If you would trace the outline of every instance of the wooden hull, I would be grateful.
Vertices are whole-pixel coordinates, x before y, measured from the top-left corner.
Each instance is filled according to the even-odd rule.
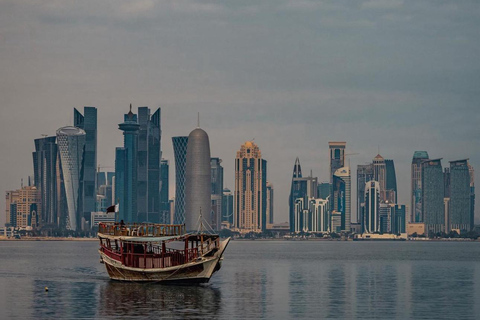
[[[209,281],[214,272],[219,270],[223,253],[230,239],[222,241],[220,248],[214,255],[207,257],[201,257],[195,261],[186,264],[165,268],[152,268],[148,269],[127,267],[120,262],[107,256],[107,255],[100,251],[101,258],[106,267],[108,274],[112,280],[139,282],[160,282],[193,283],[204,283]]]

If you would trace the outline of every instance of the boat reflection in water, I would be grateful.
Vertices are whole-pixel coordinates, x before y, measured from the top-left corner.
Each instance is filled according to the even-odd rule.
[[[202,317],[214,318],[221,313],[221,291],[210,286],[183,286],[171,285],[167,286],[154,283],[139,283],[129,282],[107,281],[105,285],[101,286],[98,303],[98,317],[102,318],[113,317],[150,319],[175,316],[177,318],[198,318]]]

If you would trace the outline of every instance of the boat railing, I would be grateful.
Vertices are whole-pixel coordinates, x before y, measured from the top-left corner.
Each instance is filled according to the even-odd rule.
[[[185,224],[159,224],[141,223],[139,224],[135,223],[131,224],[129,223],[125,224],[115,223],[100,223],[98,232],[106,235],[117,236],[133,236],[150,237],[173,236],[185,234]]]

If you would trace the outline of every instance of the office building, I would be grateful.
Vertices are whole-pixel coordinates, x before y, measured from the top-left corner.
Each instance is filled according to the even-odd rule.
[[[21,189],[9,191],[6,192],[6,218],[8,226],[20,228],[30,228],[34,229],[38,227],[39,220],[41,215],[41,195],[35,186],[22,186]]]
[[[222,160],[218,158],[211,158],[211,206],[212,204],[211,213],[208,220],[206,219],[212,228],[217,231],[221,229],[222,218],[223,214],[222,210],[223,208],[223,201],[222,203],[223,195],[223,167],[221,164]]]
[[[274,222],[274,188],[272,183],[268,181],[267,180],[266,186],[266,190],[267,194],[266,195],[266,218],[267,224],[273,224]]]
[[[331,192],[331,184],[328,182],[321,182],[323,183],[319,183],[317,189],[317,194],[318,198],[325,199],[326,199],[330,196]]]
[[[318,182],[317,178],[309,177],[303,177],[302,174],[301,167],[298,156],[295,161],[292,178],[291,186],[291,190],[289,200],[289,210],[290,208],[289,216],[290,228],[291,232],[298,232],[304,228],[302,220],[303,219],[299,214],[299,206],[301,206],[302,210],[308,210],[308,198],[318,198],[317,194],[318,190]],[[299,199],[303,199],[301,203],[296,201]],[[301,223],[301,226],[296,224]]]
[[[232,193],[230,189],[226,188],[225,187],[223,191],[222,206],[222,213],[223,215],[222,222],[227,222],[229,226],[233,224],[234,217],[234,198]]]
[[[329,232],[329,220],[330,222],[329,215],[330,210],[329,205],[329,195],[326,199],[316,198],[309,198],[309,209],[311,213],[312,219],[312,227],[311,232],[317,233],[324,232]]]
[[[439,233],[440,232],[444,232],[445,228],[444,203],[444,177],[441,163],[441,159],[434,159],[430,160],[425,160],[421,162],[422,190],[422,214],[425,225],[425,229],[426,235]]]
[[[40,194],[41,199],[40,206],[41,217],[39,217],[39,223],[43,226],[48,225],[55,226],[59,225],[58,207],[57,203],[61,200],[57,198],[57,177],[60,173],[57,167],[58,150],[55,136],[54,136],[37,139],[35,139],[35,150],[32,155],[33,156],[34,178],[34,184]]]
[[[161,150],[161,111],[159,107],[152,115],[149,107],[138,107],[138,122],[139,126],[138,135],[137,166],[137,205],[138,221],[146,221],[158,223],[160,220],[160,202]]]
[[[357,168],[357,206],[356,219],[357,223],[361,223],[361,216],[363,211],[365,198],[365,187],[367,182],[374,180],[374,174],[373,163],[362,165],[358,165]]]
[[[85,131],[76,127],[68,126],[56,130],[58,150],[60,157],[60,164],[61,166],[67,211],[66,218],[66,230],[80,231],[81,224],[84,217],[82,207],[83,202],[81,183],[83,180],[83,165],[84,161],[83,157],[85,148],[86,139],[86,135]]]
[[[171,211],[170,213],[169,192],[169,161],[164,159],[161,160],[160,179],[160,218],[158,222],[164,224],[169,224],[171,219],[170,220]]]
[[[386,199],[386,165],[385,160],[379,153],[373,160],[373,165],[374,175],[373,179],[379,183],[380,191],[380,201],[385,203]]]
[[[259,147],[251,141],[247,141],[241,147],[236,156],[235,163],[235,192],[234,197],[235,201],[234,210],[234,223],[236,228],[241,232],[260,232],[266,230],[266,192],[267,170],[267,162],[262,157]]]
[[[390,211],[391,228],[390,231],[393,234],[397,234],[406,233],[406,206],[404,205],[398,205],[396,204],[391,206]]]
[[[175,162],[175,181],[176,185],[175,190],[175,199],[174,224],[183,224],[185,221],[185,184],[186,162],[187,149],[188,141],[188,137],[183,136],[172,137]]]
[[[343,167],[336,170],[333,177],[333,187],[332,210],[335,211],[341,215],[341,231],[350,231],[351,215],[351,182],[350,167]]]
[[[385,195],[386,199],[384,199],[390,203],[397,203],[397,189],[396,174],[395,170],[394,161],[386,158],[385,163],[386,179],[385,188],[386,186]]]
[[[137,115],[132,112],[132,107],[130,104],[130,111],[124,115],[124,122],[119,125],[119,130],[123,131],[124,141],[124,148],[116,148],[115,169],[115,198],[117,199],[119,206],[118,220],[122,220],[127,223],[143,222],[138,220],[137,207],[137,166],[138,138],[139,126]]]
[[[473,229],[473,225],[471,225],[471,191],[470,186],[471,184],[470,173],[468,165],[468,159],[463,160],[450,161],[450,206],[449,210],[450,216],[450,228],[459,231],[459,233],[471,231]]]
[[[97,109],[94,107],[84,107],[84,113],[83,115],[74,107],[74,126],[85,131],[85,146],[83,164],[83,171],[82,178],[80,182],[81,186],[80,197],[81,195],[80,206],[82,213],[81,221],[90,221],[91,213],[95,211],[96,203],[96,184],[97,156]]]
[[[363,228],[364,232],[369,233],[380,232],[380,221],[379,217],[380,201],[380,187],[378,181],[370,181],[366,183],[365,190],[365,203],[363,212],[362,217]]]
[[[422,161],[427,160],[429,157],[427,151],[415,151],[413,156],[411,168],[411,211],[409,221],[413,223],[419,222],[423,222],[422,209],[422,176],[421,171],[422,167],[421,165]]]
[[[189,134],[187,147],[185,177],[185,225],[187,230],[198,230],[201,215],[207,222],[211,211],[211,178],[210,155],[210,148],[208,135],[202,128],[196,128]]]
[[[336,170],[337,170],[345,166],[345,152],[346,142],[329,142],[330,162],[330,182],[332,185],[333,181],[333,176]]]
[[[475,206],[475,194],[474,175],[474,167],[469,164],[468,164],[470,179],[470,224],[472,228],[474,228]]]

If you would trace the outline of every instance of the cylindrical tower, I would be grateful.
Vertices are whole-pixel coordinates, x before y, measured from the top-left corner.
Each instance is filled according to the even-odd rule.
[[[199,128],[197,128],[189,134],[188,141],[186,163],[185,188],[185,220],[186,230],[197,230],[199,226],[199,222],[200,210],[202,215],[208,222],[211,210],[211,181],[210,152],[209,139],[207,133]]]

